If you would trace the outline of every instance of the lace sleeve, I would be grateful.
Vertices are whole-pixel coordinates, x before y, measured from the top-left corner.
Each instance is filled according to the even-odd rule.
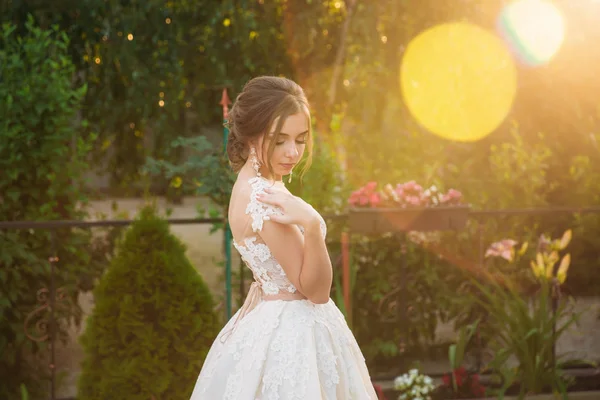
[[[258,194],[264,193],[264,189],[270,186],[268,182],[262,178],[257,177],[252,179],[248,182],[252,185],[252,191],[250,196],[250,200],[246,209],[246,214],[250,215],[252,219],[252,228],[254,232],[258,232],[262,230],[264,221],[269,220],[271,215],[277,214],[282,215],[280,209],[274,206],[260,202],[257,198]]]

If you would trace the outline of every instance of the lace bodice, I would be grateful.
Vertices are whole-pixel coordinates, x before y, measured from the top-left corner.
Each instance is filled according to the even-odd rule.
[[[282,267],[272,255],[270,250],[258,234],[251,237],[245,238],[241,244],[234,241],[234,245],[240,254],[247,266],[252,270],[255,280],[262,288],[263,293],[267,295],[273,295],[283,292],[295,293],[296,289],[287,277]],[[281,210],[271,205],[260,202],[257,198],[259,194],[264,192],[264,189],[270,187],[273,183],[262,177],[254,177],[248,181],[252,188],[250,199],[245,212],[251,216],[252,226],[253,232],[261,232],[264,221],[269,220],[271,215],[277,214],[281,214]],[[321,230],[324,238],[326,234],[326,226],[324,221],[321,217]]]

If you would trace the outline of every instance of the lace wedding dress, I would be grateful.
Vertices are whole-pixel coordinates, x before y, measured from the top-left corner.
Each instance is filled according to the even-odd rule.
[[[248,267],[252,270],[255,280],[242,307],[225,326],[211,347],[203,366],[190,400],[367,400],[377,399],[363,356],[342,314],[331,299],[325,304],[315,304],[307,300],[300,300],[301,296],[259,236],[254,236],[234,244]],[[272,184],[261,176],[249,180],[253,190],[245,213],[251,215],[253,232],[260,232],[264,222],[269,216],[279,212],[277,208],[258,201],[256,196]],[[324,237],[326,232],[326,225],[321,217],[321,228]]]

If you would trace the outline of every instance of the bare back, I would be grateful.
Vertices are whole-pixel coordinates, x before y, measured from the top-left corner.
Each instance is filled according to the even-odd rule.
[[[229,222],[234,240],[234,245],[247,265],[253,273],[255,282],[261,287],[264,294],[269,295],[274,295],[282,293],[296,293],[298,289],[301,265],[303,261],[304,239],[301,231],[298,226],[278,223],[270,221],[270,217],[276,215],[282,215],[282,209],[259,201],[258,196],[268,188],[275,188],[289,192],[281,183],[270,181],[260,176],[246,174],[241,171],[232,190],[229,212]],[[323,235],[325,234],[323,221]]]

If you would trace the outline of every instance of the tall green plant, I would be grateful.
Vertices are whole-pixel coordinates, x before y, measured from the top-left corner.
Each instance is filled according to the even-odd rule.
[[[565,399],[569,382],[563,374],[563,368],[572,360],[567,360],[565,356],[556,357],[555,350],[556,342],[579,317],[581,313],[575,313],[567,300],[560,297],[560,286],[565,282],[570,261],[570,254],[560,257],[559,252],[565,249],[571,238],[571,232],[567,231],[560,240],[542,240],[535,259],[531,261],[530,270],[537,283],[534,294],[527,297],[519,281],[489,279],[485,284],[476,280],[471,280],[481,295],[471,298],[482,306],[490,317],[486,323],[492,324],[493,335],[490,347],[496,354],[488,366],[503,375],[505,384],[500,391],[501,397],[508,387],[515,383],[519,386],[519,395],[522,399],[526,394],[537,393],[547,390],[562,393]],[[512,357],[517,361],[516,367],[510,367],[509,362]]]
[[[87,169],[86,159],[91,147],[90,142],[80,137],[86,122],[79,119],[78,111],[86,89],[86,85],[74,85],[75,70],[68,51],[69,41],[66,34],[55,28],[45,30],[38,27],[30,17],[21,33],[13,24],[3,24],[0,35],[0,185],[0,221],[15,221],[77,220],[86,217],[81,207],[85,200],[81,173]],[[55,308],[55,317],[60,321],[55,337],[66,340],[66,321],[79,322],[82,314],[76,299],[82,287],[81,276],[94,275],[101,266],[100,254],[91,254],[89,231],[59,229],[55,231],[37,230],[5,230],[0,232],[0,374],[0,398],[18,398],[21,382],[30,389],[32,398],[47,388],[48,369],[39,367],[31,356],[48,354],[40,351],[49,349],[47,340],[37,343],[26,336],[26,332],[37,338],[44,335],[34,329],[37,323],[48,321],[49,315],[37,297],[37,291],[43,288],[50,289],[49,258],[57,256],[59,261],[55,272],[55,286],[63,290],[67,300]]]
[[[198,373],[218,330],[220,324],[213,310],[214,305],[211,293],[201,277],[186,257],[184,245],[170,232],[168,223],[156,215],[154,209],[148,206],[142,210],[136,221],[128,231],[119,246],[116,256],[94,292],[95,306],[81,339],[85,350],[85,357],[79,383],[78,398],[83,400],[106,399],[189,399]]]

